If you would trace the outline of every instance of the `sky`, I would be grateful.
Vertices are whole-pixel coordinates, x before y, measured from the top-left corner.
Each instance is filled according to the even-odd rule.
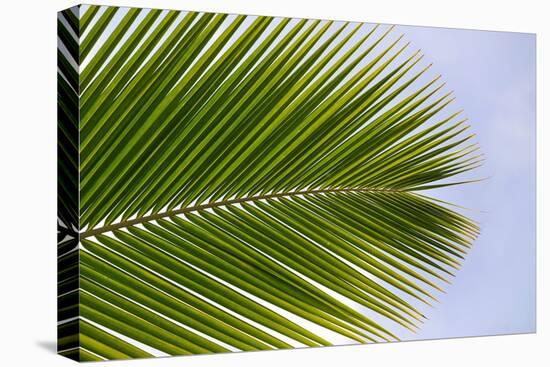
[[[429,312],[430,320],[423,325],[416,339],[535,332],[535,306],[536,275],[535,266],[535,204],[535,138],[536,122],[535,35],[531,34],[404,26],[397,27],[413,45],[422,49],[428,60],[434,63],[433,69],[443,75],[443,79],[455,92],[458,105],[464,109],[486,160],[483,167],[469,175],[473,178],[489,177],[485,181],[461,186],[459,190],[452,188],[438,190],[436,196],[481,212],[470,215],[480,222],[481,233],[452,284],[440,298],[441,303]]]
[[[535,262],[535,62],[535,35],[531,34],[407,26],[398,25],[379,47],[383,48],[403,33],[401,44],[411,43],[405,57],[420,48],[424,57],[418,68],[434,63],[431,68],[411,89],[418,87],[435,76],[441,74],[445,92],[452,90],[456,99],[452,106],[453,112],[464,108],[463,116],[468,118],[477,143],[486,160],[481,168],[460,176],[461,180],[486,178],[481,182],[430,191],[429,195],[469,208],[461,212],[478,221],[482,231],[450,286],[445,287],[446,293],[438,296],[439,302],[432,308],[421,308],[429,318],[416,334],[403,333],[398,336],[405,340],[535,332]],[[367,23],[349,41],[357,40],[374,26]],[[113,18],[110,28],[119,22],[124,11]],[[389,26],[382,25],[376,34],[380,36]],[[251,16],[244,22],[243,28],[254,20]],[[372,59],[367,57],[357,68],[365,65]],[[335,22],[334,29],[341,26],[343,22]],[[266,33],[275,26],[276,22],[266,29]],[[89,61],[88,57],[82,64],[83,69]],[[352,29],[356,24],[350,24],[348,29]],[[141,13],[138,22],[146,14]]]

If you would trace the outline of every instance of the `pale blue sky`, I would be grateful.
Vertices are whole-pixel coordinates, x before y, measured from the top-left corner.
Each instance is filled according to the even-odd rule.
[[[417,338],[430,338],[534,332],[535,328],[535,263],[535,202],[535,132],[536,128],[535,103],[535,35],[531,34],[401,26],[398,27],[415,46],[422,48],[428,60],[434,62],[434,71],[443,74],[444,79],[455,92],[457,105],[464,108],[486,159],[485,165],[470,176],[489,177],[487,181],[463,186],[458,190],[453,188],[438,190],[437,196],[484,212],[470,214],[480,222],[481,234],[465,261],[452,286],[446,288],[447,294],[440,297],[441,303],[429,313],[430,320],[420,330]]]

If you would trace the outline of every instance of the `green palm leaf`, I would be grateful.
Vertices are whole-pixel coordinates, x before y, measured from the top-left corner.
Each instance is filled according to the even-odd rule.
[[[475,223],[439,201],[417,191],[458,184],[447,179],[477,167],[482,160],[459,112],[450,110],[451,98],[437,78],[426,79],[429,68],[390,28],[312,20],[90,6],[59,13],[59,348],[62,354],[81,360],[95,360],[331,345],[332,339],[361,343],[389,341],[418,328],[425,318],[418,305],[433,303],[480,231]]]

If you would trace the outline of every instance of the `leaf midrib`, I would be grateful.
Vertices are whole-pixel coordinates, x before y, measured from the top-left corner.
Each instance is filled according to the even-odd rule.
[[[246,202],[252,202],[267,199],[285,197],[289,197],[301,195],[316,194],[344,192],[400,192],[404,190],[385,188],[335,188],[333,189],[318,189],[297,191],[283,192],[245,197],[219,201],[166,211],[123,221],[81,232],[79,238],[82,239],[111,231],[172,216],[201,210]]]

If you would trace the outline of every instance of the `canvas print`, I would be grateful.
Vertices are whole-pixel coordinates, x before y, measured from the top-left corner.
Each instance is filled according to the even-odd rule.
[[[324,20],[91,5],[82,5],[58,12],[58,354],[80,361],[92,361],[376,343],[426,339],[535,332],[535,35]]]

